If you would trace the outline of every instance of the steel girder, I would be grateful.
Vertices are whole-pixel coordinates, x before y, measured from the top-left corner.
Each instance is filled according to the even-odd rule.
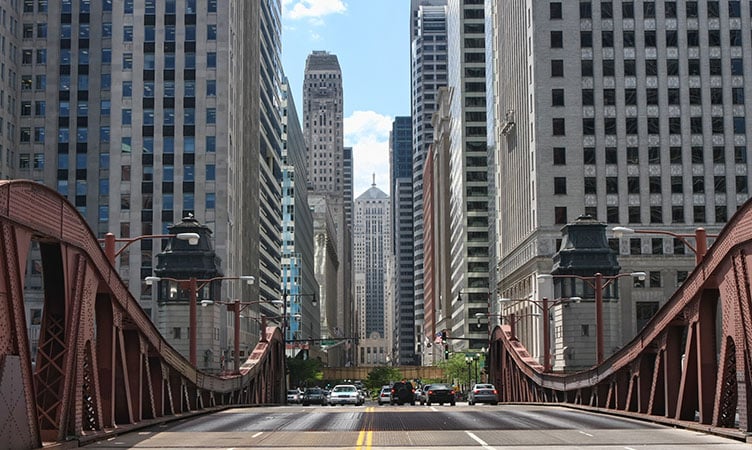
[[[752,273],[752,201],[748,201],[729,221],[703,259],[682,285],[634,339],[598,366],[577,373],[544,373],[541,365],[530,357],[522,345],[512,334],[509,325],[497,326],[493,331],[490,344],[490,380],[499,388],[501,400],[509,402],[562,402],[614,411],[688,426],[699,425],[709,429],[725,429],[743,433],[752,433]]]
[[[39,448],[46,442],[89,440],[142,424],[169,420],[175,416],[235,405],[284,403],[284,346],[282,333],[275,326],[265,329],[266,342],[260,342],[242,366],[239,375],[218,377],[200,372],[165,341],[141,308],[104,254],[96,238],[73,206],[56,192],[40,184],[24,180],[0,181],[0,330],[0,441],[12,448]],[[44,294],[36,366],[32,366],[24,300],[24,277],[32,241],[39,243],[43,271]]]

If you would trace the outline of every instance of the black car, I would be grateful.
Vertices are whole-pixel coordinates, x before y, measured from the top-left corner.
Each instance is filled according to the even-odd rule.
[[[326,393],[323,389],[317,388],[308,388],[304,393],[301,401],[303,406],[307,406],[311,404],[327,405],[327,398]]]
[[[448,402],[451,406],[455,406],[455,391],[449,386],[445,384],[432,384],[425,394],[426,396],[426,405],[430,406],[433,403],[438,403],[441,405]]]
[[[411,405],[415,405],[415,391],[413,386],[410,382],[404,381],[399,382],[395,382],[392,386],[391,393],[391,397],[390,404],[392,405],[396,404],[400,405],[408,403]]]

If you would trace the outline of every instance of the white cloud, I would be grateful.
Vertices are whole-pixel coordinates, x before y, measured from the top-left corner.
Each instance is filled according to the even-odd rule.
[[[389,194],[389,134],[392,128],[393,118],[373,111],[354,111],[352,115],[344,119],[344,136],[345,146],[353,147],[354,170],[353,168],[354,197],[356,198],[371,186],[375,173],[377,187],[383,191]]]
[[[318,19],[315,23],[322,23],[321,18],[331,14],[343,14],[347,9],[347,5],[341,0],[283,0],[282,4],[283,8],[283,15],[291,20],[306,19]]]

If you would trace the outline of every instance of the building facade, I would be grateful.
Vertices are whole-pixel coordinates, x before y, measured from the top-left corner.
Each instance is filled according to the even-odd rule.
[[[99,237],[110,231],[120,239],[166,233],[169,226],[190,215],[211,228],[214,246],[227,276],[254,275],[258,283],[242,288],[238,283],[226,282],[226,299],[280,299],[281,233],[281,199],[280,34],[280,2],[165,1],[139,0],[122,2],[24,1],[20,15],[20,28],[27,32],[19,50],[19,106],[22,113],[18,130],[20,142],[11,163],[31,169],[15,176],[29,177],[53,187],[73,203]],[[121,254],[117,262],[120,274],[147,312],[156,320],[152,289],[143,279],[153,273],[155,255],[167,242],[143,239]],[[218,366],[221,352],[216,351],[209,364]],[[255,340],[258,333],[246,333]],[[279,313],[270,307],[267,314]]]
[[[452,310],[451,325],[451,336],[464,339],[452,343],[453,350],[480,349],[487,346],[487,333],[486,324],[478,321],[476,314],[487,313],[491,290],[489,284],[489,205],[486,106],[486,90],[485,11],[483,2],[475,0],[453,0],[448,3],[447,25],[448,45],[448,85],[452,88],[450,104],[451,117],[449,143],[449,195],[451,270],[452,295],[457,301]]]
[[[562,227],[585,213],[608,225],[691,234],[697,226],[716,232],[748,197],[750,189],[748,147],[750,124],[745,113],[751,105],[744,95],[750,88],[750,39],[749,5],[745,2],[591,2],[502,1],[499,5],[500,46],[497,70],[499,74],[498,109],[506,114],[499,121],[499,186],[497,202],[501,226],[500,295],[510,298],[554,296],[550,283],[539,283],[536,275],[550,273],[552,256],[559,247]],[[636,235],[619,238],[609,232],[610,244],[618,253],[622,271],[645,270],[648,274],[646,281],[621,280],[621,341],[628,341],[676,289],[694,265],[694,257],[678,239],[657,235]],[[537,323],[522,326],[522,339],[535,355],[540,355]],[[560,368],[567,368],[566,359],[558,358]]]
[[[433,139],[432,116],[436,108],[436,98],[438,89],[447,84],[447,0],[412,0],[410,21],[411,57],[411,105],[413,153],[412,158],[413,217],[414,311],[411,321],[413,340],[411,345],[416,352],[421,342],[415,336],[420,334],[423,328],[424,314],[424,282],[423,193],[422,180],[426,155]],[[400,339],[407,340],[411,336],[405,335]],[[404,358],[415,358],[406,353]]]

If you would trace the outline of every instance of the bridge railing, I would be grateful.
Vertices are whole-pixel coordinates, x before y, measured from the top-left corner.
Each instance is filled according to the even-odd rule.
[[[544,373],[543,368],[516,339],[507,325],[496,327],[492,334],[489,353],[490,363],[490,378],[499,388],[503,402],[561,402],[624,413],[686,426],[748,433],[752,431],[752,326],[752,303],[750,266],[752,251],[752,202],[747,202],[730,220],[704,258],[681,286],[634,339],[599,365],[577,373]]]
[[[9,448],[39,448],[43,443],[95,439],[121,430],[232,405],[281,403],[285,400],[283,335],[277,327],[265,329],[267,340],[258,344],[236,376],[221,377],[199,371],[165,341],[104,254],[97,239],[73,205],[56,192],[40,184],[25,180],[0,181],[0,368],[0,441]],[[24,298],[24,279],[32,242],[38,243],[43,277],[43,305],[36,354],[31,356]]]

